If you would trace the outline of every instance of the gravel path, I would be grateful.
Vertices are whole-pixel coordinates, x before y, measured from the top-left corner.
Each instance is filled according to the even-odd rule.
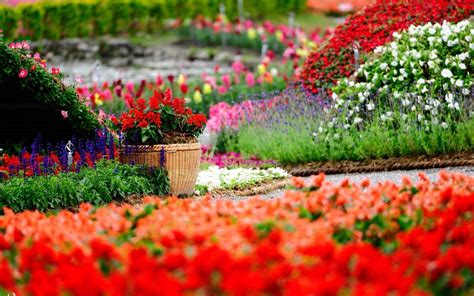
[[[397,183],[401,183],[402,176],[409,176],[412,180],[417,180],[418,176],[416,175],[420,172],[424,172],[432,181],[436,180],[439,172],[443,170],[451,172],[458,172],[462,173],[466,175],[474,176],[474,167],[455,167],[451,168],[420,170],[397,171],[381,172],[364,173],[356,174],[343,174],[327,175],[326,179],[336,184],[348,176],[351,181],[358,182],[368,177],[373,185],[373,183],[388,181],[393,181]],[[285,190],[281,189],[265,194],[259,196],[263,198],[269,199],[282,196],[284,191]],[[240,197],[242,196],[234,198],[237,200],[241,200],[249,197]],[[312,177],[306,177],[307,180]]]

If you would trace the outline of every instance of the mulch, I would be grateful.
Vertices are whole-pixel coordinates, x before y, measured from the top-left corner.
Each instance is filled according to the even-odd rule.
[[[357,173],[402,170],[430,169],[437,168],[468,166],[474,166],[474,152],[465,152],[438,156],[428,156],[402,157],[362,161],[329,161],[315,162],[298,165],[288,165],[283,167],[288,173],[294,176],[305,176],[316,175],[320,173],[331,174],[340,174]]]

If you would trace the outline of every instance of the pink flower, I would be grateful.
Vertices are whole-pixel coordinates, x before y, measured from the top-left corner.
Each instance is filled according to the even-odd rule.
[[[156,84],[159,88],[160,87],[164,84],[164,80],[162,76],[161,75],[157,75],[156,80]]]
[[[218,73],[220,69],[220,65],[218,64],[217,63],[214,67],[214,72],[217,73]]]
[[[78,84],[82,84],[83,82],[82,78],[78,75],[75,77],[75,80]]]
[[[225,94],[227,92],[227,88],[224,86],[219,86],[218,88],[218,92],[221,94]]]
[[[127,82],[126,85],[126,89],[128,93],[133,95],[134,94],[134,90],[135,86],[133,82]]]
[[[247,72],[245,79],[248,87],[253,87],[255,84],[255,79],[253,73],[249,72]]]
[[[229,74],[226,74],[221,77],[223,78],[221,78],[224,85],[227,89],[230,88],[231,84],[231,79]]]
[[[100,121],[103,121],[105,118],[106,120],[107,114],[101,109],[100,108],[98,116]]]
[[[245,67],[241,61],[236,61],[232,64],[231,68],[232,66],[233,71],[237,74],[239,74],[244,71]]]
[[[59,68],[54,68],[53,66],[52,70],[52,74],[55,75],[59,74],[60,72]]]
[[[120,85],[116,85],[118,86],[115,86],[114,90],[115,94],[117,97],[121,97],[122,93],[122,86]]]
[[[234,84],[240,84],[240,79],[239,75],[235,74],[233,76],[234,80]]]
[[[111,93],[110,89],[106,89],[102,92],[102,96],[103,96],[105,100],[112,100],[113,98],[112,91]]]
[[[40,54],[36,52],[33,56],[33,57],[35,61],[39,61],[41,59]]]
[[[26,50],[29,50],[30,49],[30,45],[25,41],[22,41],[21,45],[21,49],[22,48]]]
[[[68,111],[66,111],[62,110],[61,113],[61,114],[64,119],[68,118]]]
[[[19,78],[24,78],[28,75],[28,71],[26,69],[22,68],[20,68],[19,75],[18,73]]]

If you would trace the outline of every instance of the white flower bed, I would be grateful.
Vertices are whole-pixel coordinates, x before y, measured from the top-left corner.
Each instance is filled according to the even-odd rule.
[[[266,181],[285,178],[290,175],[284,170],[280,168],[259,169],[251,168],[235,168],[231,169],[225,168],[220,168],[216,166],[212,166],[205,170],[200,172],[197,181],[195,188],[198,194],[204,194],[207,192],[217,189],[245,189]]]
[[[361,66],[356,74],[359,82],[355,82],[349,79],[342,79],[333,90],[334,108],[338,110],[346,110],[343,116],[333,120],[333,124],[347,128],[362,123],[369,113],[373,113],[382,122],[390,122],[396,115],[404,120],[411,118],[420,123],[438,124],[442,127],[447,126],[439,115],[455,114],[461,110],[462,102],[458,99],[463,96],[470,96],[473,83],[474,31],[474,24],[466,20],[456,24],[445,22],[441,24],[433,24],[429,23],[421,26],[410,26],[408,30],[398,33],[393,33],[394,41],[384,46],[379,47],[374,50],[375,59]]]

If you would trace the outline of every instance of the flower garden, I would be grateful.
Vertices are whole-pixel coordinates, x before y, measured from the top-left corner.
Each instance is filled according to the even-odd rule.
[[[0,295],[471,295],[474,291],[474,175],[458,173],[452,166],[474,167],[474,1],[458,0],[323,1],[129,1],[14,1],[0,5]],[[198,71],[176,65],[172,72],[158,72],[128,79],[113,79],[98,70],[89,77],[73,74],[48,61],[53,56],[37,45],[40,40],[53,40],[60,46],[83,40],[99,40],[97,60],[104,59],[102,48],[120,43],[128,48],[146,47],[139,58],[152,61],[148,53],[159,48],[189,48],[189,61]],[[451,172],[440,170],[435,181],[419,171],[417,180],[407,177],[372,182],[372,171],[393,169],[450,167]],[[351,169],[368,176],[358,183],[350,173],[332,183],[328,174]],[[92,60],[78,60],[87,66]]]

